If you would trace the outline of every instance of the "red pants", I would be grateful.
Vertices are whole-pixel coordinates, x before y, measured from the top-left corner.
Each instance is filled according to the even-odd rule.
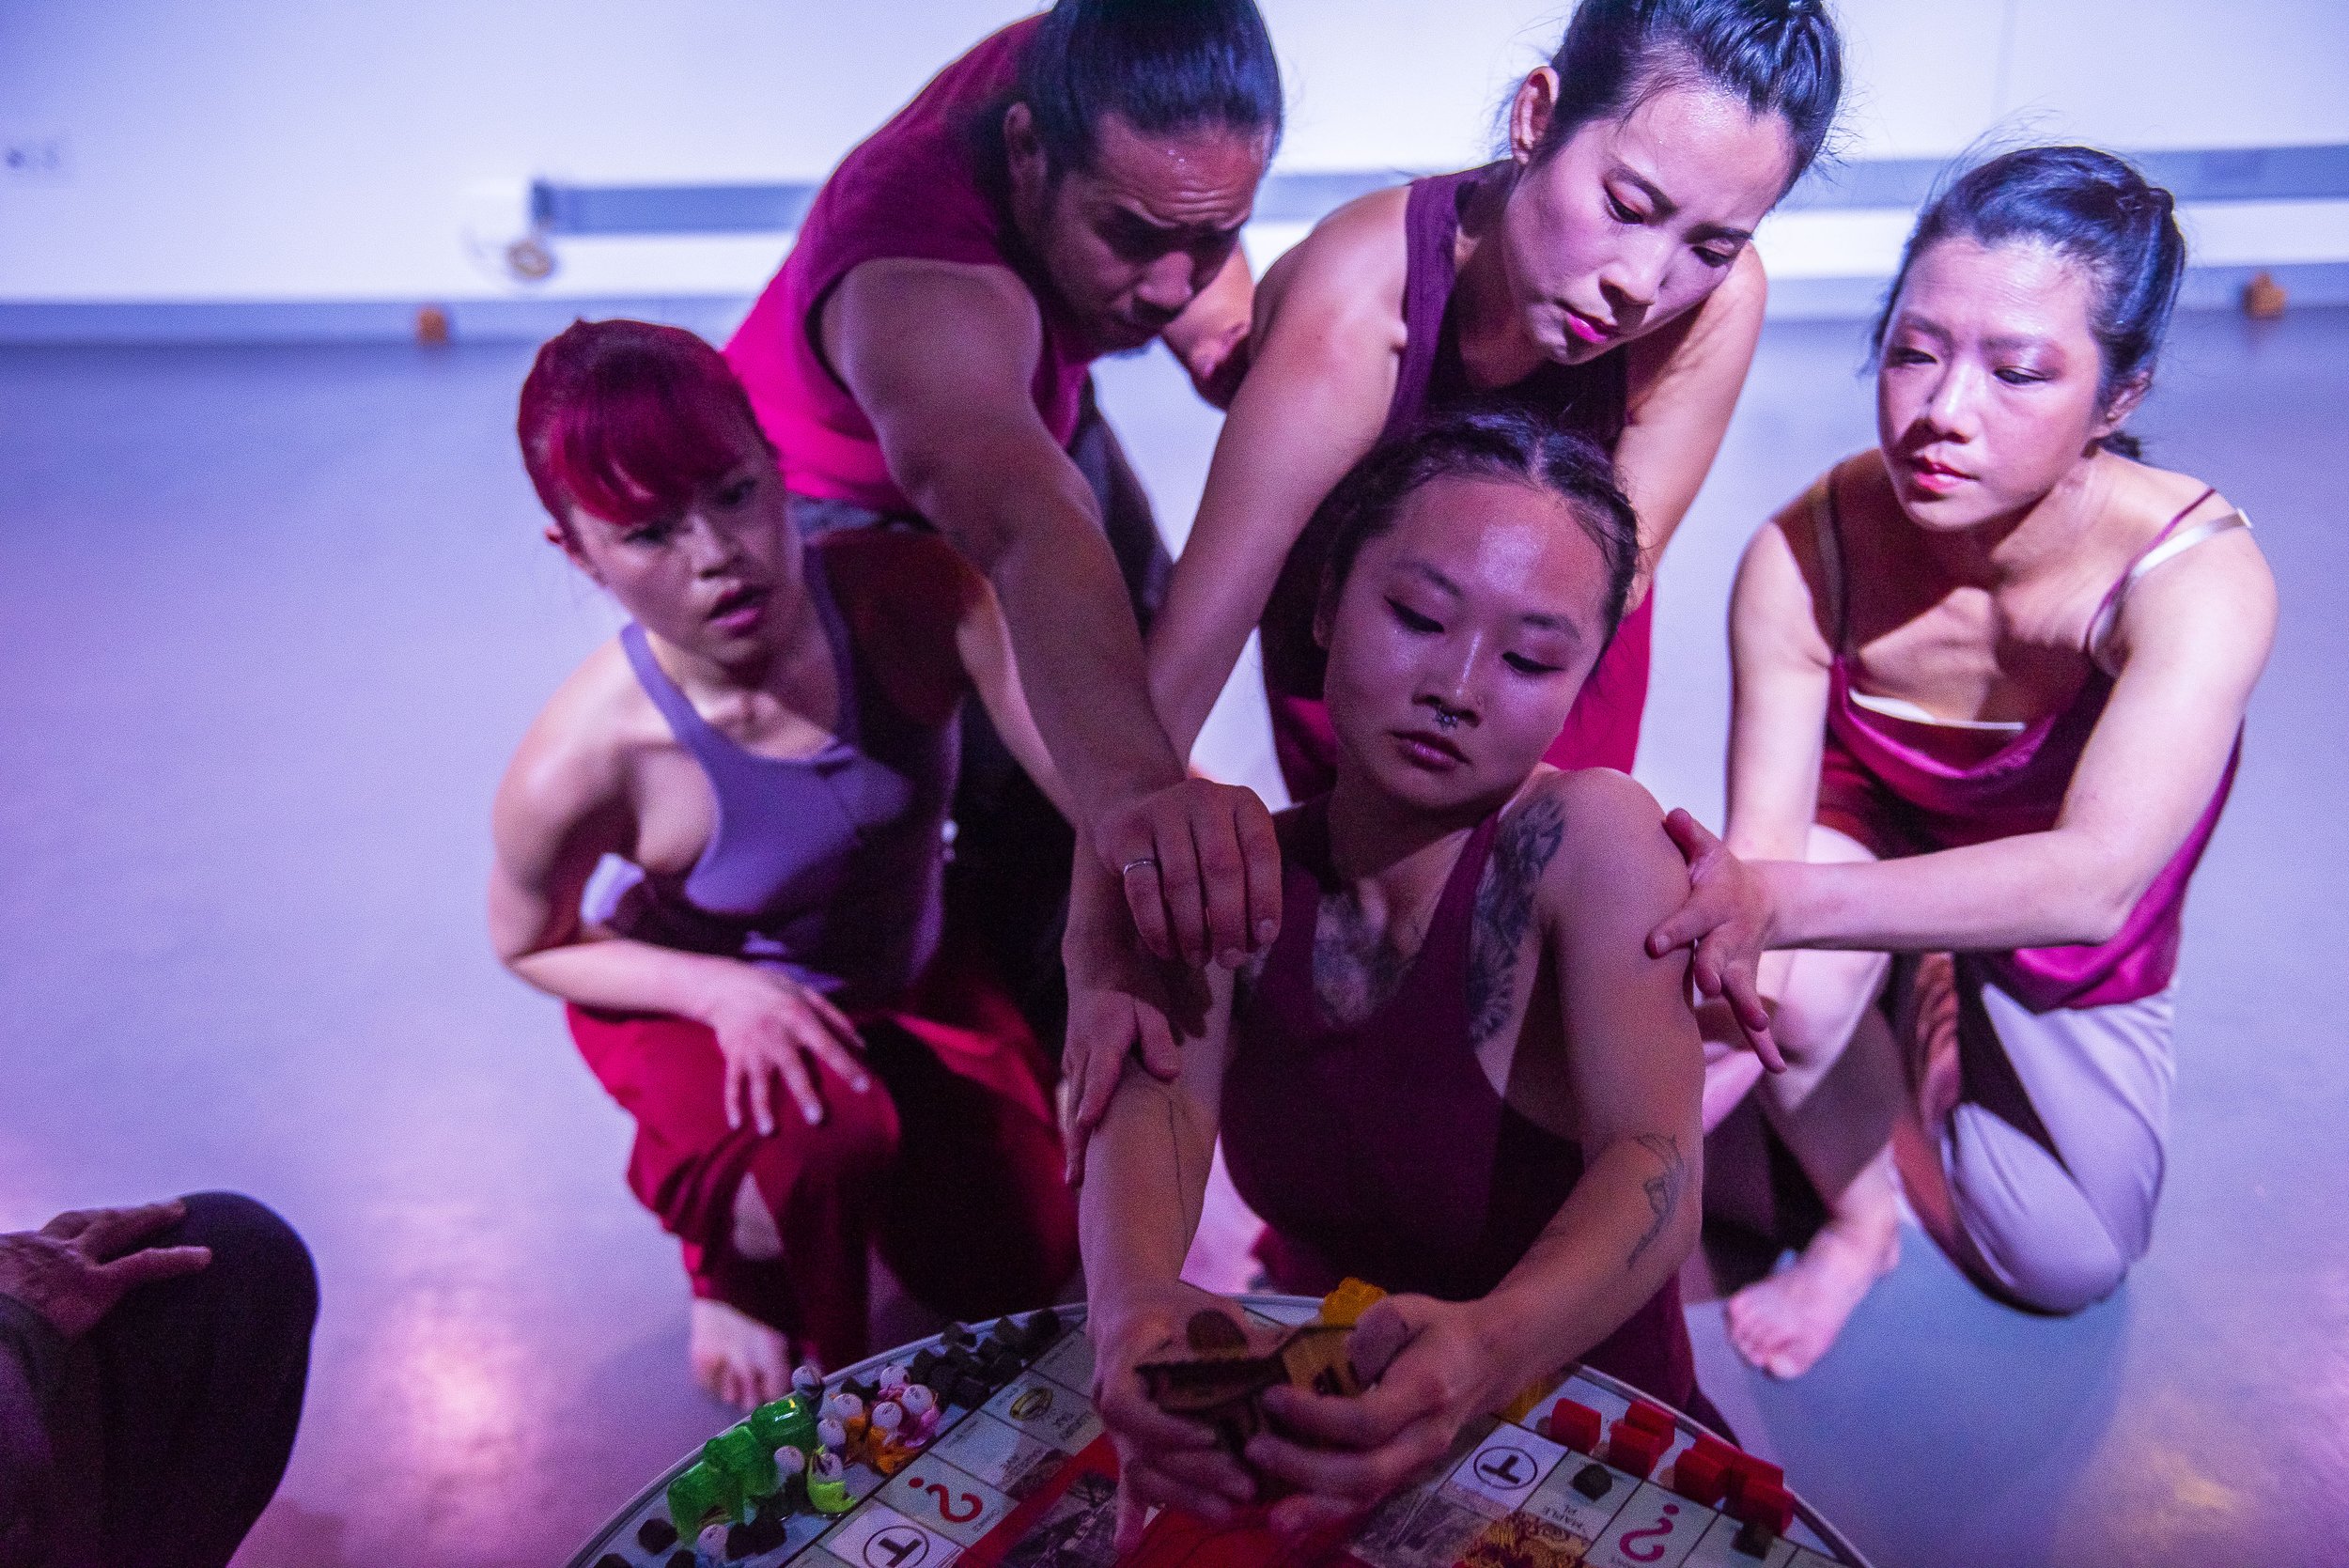
[[[1041,1059],[1006,1005],[989,1000],[989,1030],[981,1036],[881,1013],[858,1018],[873,1084],[862,1094],[811,1060],[827,1115],[809,1127],[780,1092],[776,1133],[727,1127],[723,1108],[723,1063],[711,1030],[677,1017],[567,1010],[572,1033],[592,1072],[638,1126],[628,1173],[630,1188],[681,1243],[695,1296],[717,1298],[779,1329],[832,1368],[867,1354],[868,1247],[877,1241],[887,1264],[919,1301],[958,1318],[980,1319],[1049,1302],[1078,1266],[1075,1201],[1063,1177],[1063,1154],[1039,1088]],[[747,1174],[773,1216],[784,1245],[780,1260],[744,1259],[732,1245],[736,1191]],[[928,1034],[983,1042],[981,1050],[941,1048]]]

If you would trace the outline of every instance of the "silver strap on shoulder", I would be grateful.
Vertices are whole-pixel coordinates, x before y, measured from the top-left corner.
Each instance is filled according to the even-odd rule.
[[[2209,539],[2237,528],[2249,529],[2248,518],[2239,508],[2194,524],[2176,533],[2140,556],[2126,573],[2091,628],[2088,644],[2091,656],[2100,668],[2106,668],[2105,646],[2130,589],[2147,574]]]

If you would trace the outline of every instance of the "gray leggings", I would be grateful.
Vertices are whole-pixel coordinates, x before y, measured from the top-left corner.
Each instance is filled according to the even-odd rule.
[[[2056,1313],[2073,1312],[2108,1295],[2150,1245],[2154,1210],[2161,1189],[2171,1084],[2174,986],[2142,1001],[2034,1014],[1984,976],[1980,964],[1961,954],[1954,962],[1960,1098],[1951,1115],[1929,1126],[1959,1222],[1960,1265],[1993,1294],[2023,1307]],[[1895,964],[1891,979],[1898,1038],[1914,1040],[1921,966],[1910,957]]]

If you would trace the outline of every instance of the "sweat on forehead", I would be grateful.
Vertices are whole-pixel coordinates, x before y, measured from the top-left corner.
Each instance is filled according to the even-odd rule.
[[[521,391],[517,428],[526,468],[540,500],[558,523],[568,526],[570,506],[624,526],[679,510],[701,489],[758,452],[771,453],[740,384],[719,351],[682,328],[617,319],[576,323],[542,347]]]
[[[1516,407],[1504,406],[1450,413],[1373,450],[1326,497],[1308,528],[1308,536],[1329,541],[1321,598],[1325,610],[1335,601],[1365,544],[1391,530],[1412,496],[1440,479],[1464,479],[1517,484],[1554,498],[1597,547],[1608,575],[1599,598],[1603,628],[1610,634],[1623,613],[1639,553],[1636,515],[1618,486],[1608,454],[1589,440]]]

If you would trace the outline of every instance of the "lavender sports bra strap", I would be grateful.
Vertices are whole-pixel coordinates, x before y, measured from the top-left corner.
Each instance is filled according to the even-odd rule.
[[[669,678],[652,652],[641,626],[632,621],[620,629],[620,641],[624,652],[643,689],[667,722],[674,736],[692,754],[701,755],[710,726]]]

